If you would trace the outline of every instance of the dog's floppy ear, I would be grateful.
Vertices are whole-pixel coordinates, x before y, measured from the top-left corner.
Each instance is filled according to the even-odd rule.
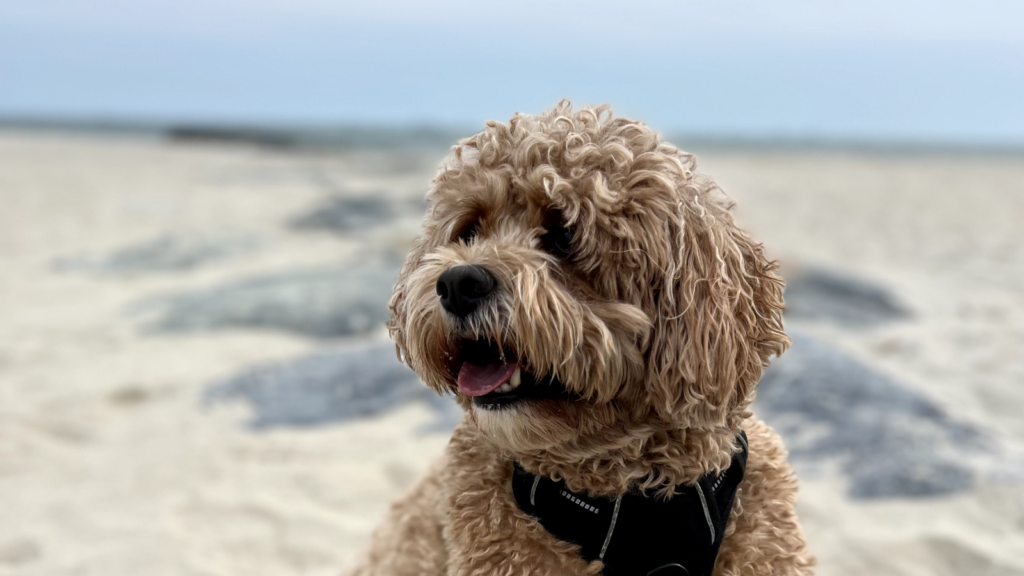
[[[407,322],[410,311],[408,279],[410,275],[419,263],[425,251],[424,247],[425,241],[424,236],[419,236],[414,245],[400,269],[388,306],[391,316],[388,321],[387,326],[389,334],[396,344],[396,350],[400,361],[409,362],[409,353],[407,341]]]
[[[678,219],[664,223],[673,249],[656,295],[657,318],[648,358],[649,366],[647,387],[658,415],[665,420],[693,428],[738,427],[753,396],[754,388],[771,356],[781,354],[790,343],[782,328],[783,282],[775,273],[776,263],[767,260],[760,245],[737,227],[730,212],[733,203],[709,180],[692,179],[678,191]]]
[[[443,362],[429,352],[429,344],[440,340],[446,331],[434,306],[429,305],[436,302],[435,281],[439,270],[423,265],[431,243],[437,243],[448,231],[432,223],[427,223],[415,241],[399,271],[388,305],[391,315],[387,323],[388,333],[395,343],[399,360],[407,365],[422,378],[427,385],[440,393],[445,389],[445,382],[437,375],[444,372]],[[427,366],[432,360],[440,363],[437,370],[428,370]],[[419,327],[413,331],[412,326]],[[433,273],[433,278],[427,279]]]

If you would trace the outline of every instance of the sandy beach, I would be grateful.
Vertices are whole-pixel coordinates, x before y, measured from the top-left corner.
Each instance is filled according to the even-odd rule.
[[[120,136],[0,130],[0,453],[0,575],[336,575],[356,555],[389,504],[442,450],[459,415],[451,400],[434,397],[395,361],[383,325],[391,282],[419,226],[425,191],[444,150],[435,148],[290,149]],[[697,148],[700,167],[738,201],[737,216],[781,263],[789,282],[787,324],[797,342],[766,377],[756,410],[785,436],[802,481],[799,512],[821,576],[886,575],[1024,576],[1024,158],[1013,154],[876,150],[735,148]]]

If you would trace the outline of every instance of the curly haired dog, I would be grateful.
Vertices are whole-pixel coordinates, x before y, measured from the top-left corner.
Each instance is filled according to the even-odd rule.
[[[812,563],[794,509],[797,485],[779,437],[748,411],[756,385],[771,356],[781,354],[789,344],[781,322],[783,283],[758,244],[734,224],[730,201],[710,179],[696,174],[695,157],[666,143],[645,124],[613,116],[607,106],[576,110],[566,100],[539,116],[517,115],[507,124],[493,122],[455,147],[433,182],[424,228],[401,270],[390,303],[390,331],[401,357],[434,391],[453,394],[467,412],[442,458],[391,509],[354,574],[391,575],[492,575],[621,574],[810,575]],[[724,498],[716,492],[731,473],[734,487]],[[703,556],[672,561],[699,548]]]

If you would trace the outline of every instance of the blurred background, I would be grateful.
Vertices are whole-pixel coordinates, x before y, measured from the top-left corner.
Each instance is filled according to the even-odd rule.
[[[1009,1],[696,3],[385,1],[374,3],[249,0],[37,0],[0,3],[0,371],[0,575],[336,574],[353,559],[391,502],[440,454],[461,414],[451,399],[433,396],[395,357],[384,327],[387,299],[402,258],[419,229],[428,184],[449,146],[493,120],[542,111],[566,96],[578,105],[611,103],[618,114],[644,120],[686,151],[738,201],[737,217],[781,264],[788,283],[786,322],[795,344],[762,379],[755,410],[784,435],[802,482],[799,511],[821,575],[1024,575],[1024,80],[1024,4]]]

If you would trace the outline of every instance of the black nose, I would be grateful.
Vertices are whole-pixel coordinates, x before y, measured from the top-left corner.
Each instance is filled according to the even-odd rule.
[[[443,308],[453,315],[460,317],[466,317],[475,311],[486,296],[492,292],[496,285],[496,281],[492,274],[482,267],[474,265],[459,265],[447,270],[440,275],[436,285],[436,290]]]

